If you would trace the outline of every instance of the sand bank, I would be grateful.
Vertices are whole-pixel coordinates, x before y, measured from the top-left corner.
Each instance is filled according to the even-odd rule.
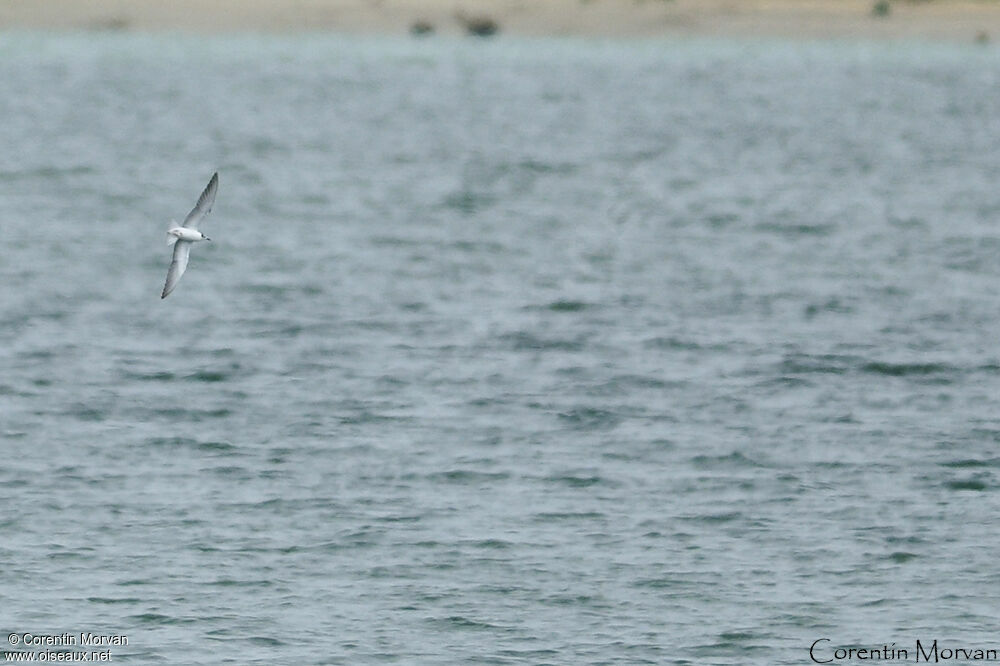
[[[492,19],[501,33],[530,36],[551,35],[603,36],[616,38],[670,36],[743,36],[850,39],[924,39],[958,41],[1000,39],[1000,3],[996,0],[891,0],[887,13],[873,11],[877,0],[0,0],[0,29],[22,28],[67,30],[88,29],[216,31],[278,31],[326,30],[365,33],[406,33],[416,24],[423,24],[439,34],[460,34],[471,20],[481,17]]]

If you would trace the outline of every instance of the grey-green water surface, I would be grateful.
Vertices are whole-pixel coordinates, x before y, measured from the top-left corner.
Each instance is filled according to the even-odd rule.
[[[806,663],[813,640],[868,647],[938,639],[953,646],[996,647],[1000,449],[1000,52],[966,46],[690,42],[626,44],[501,39],[493,42],[398,39],[5,34],[0,39],[0,625],[5,632],[125,634],[112,657],[124,663],[415,664]],[[216,168],[222,187],[185,277],[168,300],[158,298],[170,256],[164,233],[171,218],[181,219]]]

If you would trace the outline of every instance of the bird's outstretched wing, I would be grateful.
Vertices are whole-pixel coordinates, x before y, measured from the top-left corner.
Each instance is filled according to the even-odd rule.
[[[218,172],[214,173],[205,189],[200,196],[196,205],[184,220],[182,226],[188,228],[197,229],[199,223],[211,210],[215,200],[218,187]]]
[[[178,240],[174,246],[173,256],[171,264],[169,268],[165,284],[161,297],[164,298],[172,292],[187,268],[191,246],[193,243],[190,241]]]

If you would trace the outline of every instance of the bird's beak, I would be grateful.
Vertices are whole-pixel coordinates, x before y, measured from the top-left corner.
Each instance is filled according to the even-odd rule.
[[[206,237],[205,240],[210,241],[213,239]]]

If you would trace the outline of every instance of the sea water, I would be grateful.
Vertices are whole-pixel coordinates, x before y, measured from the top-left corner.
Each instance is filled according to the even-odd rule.
[[[802,664],[840,648],[916,647],[997,648],[1000,479],[1000,52],[994,46],[685,40],[630,42],[375,38],[6,33],[0,36],[0,618],[10,652],[108,650],[114,662],[208,664]],[[221,188],[184,278],[169,299],[158,298],[170,259],[165,230],[185,216],[216,169]],[[105,638],[105,648],[81,642],[81,633]]]

